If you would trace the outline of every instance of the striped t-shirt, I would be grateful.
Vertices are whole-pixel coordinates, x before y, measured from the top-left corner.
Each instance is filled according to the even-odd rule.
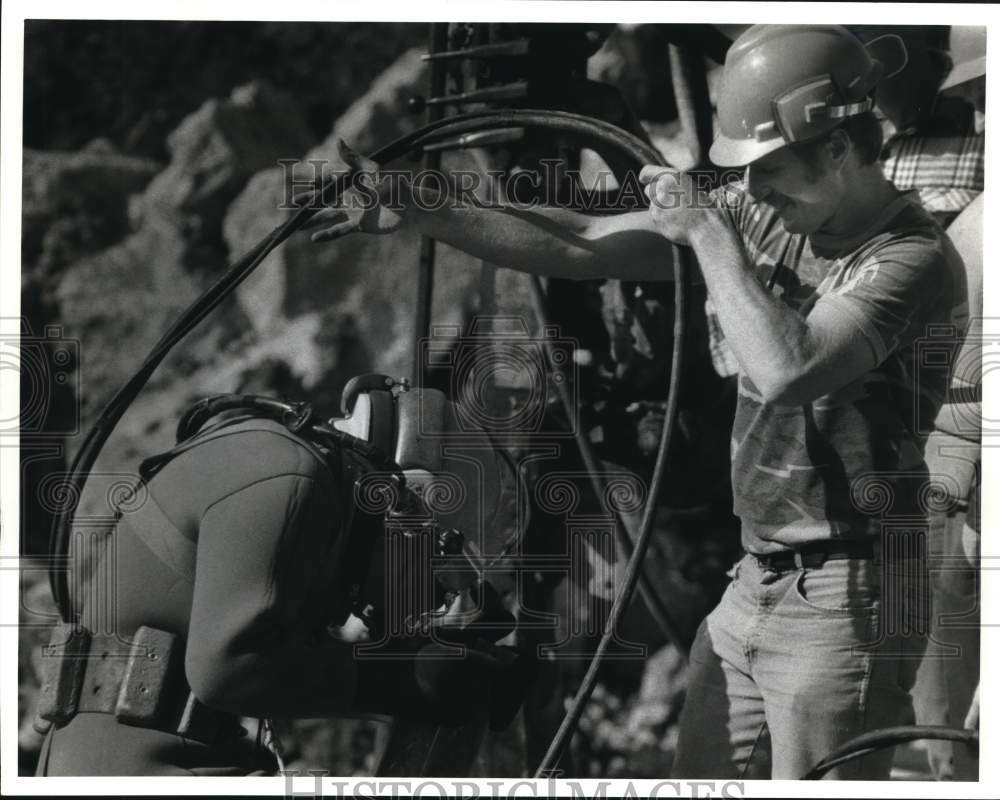
[[[819,303],[835,310],[872,349],[878,366],[842,388],[802,407],[765,403],[750,379],[740,370],[738,400],[732,439],[734,511],[743,522],[743,545],[749,552],[764,553],[819,540],[841,537],[856,538],[876,534],[883,522],[918,516],[930,500],[922,447],[948,387],[949,367],[968,319],[964,267],[943,230],[921,207],[913,191],[899,196],[864,230],[849,238],[789,234],[770,206],[754,203],[741,184],[730,184],[720,197],[762,284],[805,317]]]

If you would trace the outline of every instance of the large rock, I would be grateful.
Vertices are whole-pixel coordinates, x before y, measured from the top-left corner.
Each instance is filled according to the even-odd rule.
[[[128,198],[145,187],[162,166],[151,160],[126,156],[115,151],[106,141],[96,140],[79,152],[68,152],[24,150],[22,168],[22,270],[53,277],[74,260],[103,248],[124,237],[129,229],[127,214]]]
[[[311,141],[306,124],[289,96],[258,82],[235,89],[227,100],[209,100],[170,135],[171,164],[150,182],[143,196],[134,198],[131,211],[135,231],[116,244],[76,262],[58,287],[57,296],[68,335],[81,337],[86,343],[81,371],[85,419],[133,373],[165,330],[226,266],[221,240],[221,222],[226,208],[254,172],[286,155],[303,151]],[[159,379],[190,373],[217,359],[219,346],[235,337],[246,322],[232,300],[187,338],[160,372]]]
[[[410,373],[419,247],[419,237],[410,231],[383,237],[352,236],[331,245],[315,246],[304,233],[293,236],[239,289],[239,301],[260,336],[274,337],[290,320],[305,313],[322,312],[328,321],[349,317],[357,325],[357,335],[374,357],[368,368],[393,373]],[[425,91],[426,68],[417,49],[403,55],[338,119],[330,136],[313,150],[304,153],[293,178],[300,183],[313,176],[313,161],[335,170],[344,167],[337,154],[337,139],[344,139],[359,152],[368,153],[421,125],[424,118],[407,110],[407,100]],[[291,178],[286,169],[274,167],[256,175],[230,209],[223,226],[232,257],[242,254],[291,214],[278,208],[289,195]],[[478,262],[452,249],[440,245],[436,261],[435,322],[461,322],[477,304],[476,293],[480,272]],[[469,156],[456,156],[449,162],[470,166]],[[393,167],[413,166],[402,161]]]
[[[310,151],[300,150],[301,161],[295,170],[274,165],[254,176],[229,210],[224,223],[224,235],[233,259],[248,250],[289,216],[287,201],[294,188],[291,181],[303,182],[309,180],[317,167],[336,170],[344,166],[337,154],[337,140],[342,137],[360,152],[369,152],[378,146],[414,129],[421,122],[419,117],[406,111],[406,100],[419,92],[425,77],[425,67],[416,49],[401,56],[336,122],[333,133],[322,143]],[[368,254],[358,252],[359,242],[348,242],[346,248],[313,247],[305,236],[296,236],[271,255],[266,266],[258,270],[239,290],[240,302],[258,332],[268,334],[287,319],[305,311],[328,305],[338,292],[331,291],[330,279],[341,288],[355,284],[357,277],[357,264],[362,256],[370,276],[374,277],[373,264],[384,264],[389,250],[398,249],[398,237],[370,243],[374,250]],[[413,248],[412,236],[410,240],[401,249]]]
[[[211,99],[184,120],[167,138],[171,159],[169,166],[155,178],[133,210],[134,221],[138,223],[152,215],[167,217],[188,235],[216,236],[228,206],[253,174],[283,158],[291,158],[308,148],[313,141],[304,116],[291,96],[261,81],[236,88],[225,100]]]
[[[24,149],[22,176],[22,264],[21,297],[22,332],[43,339],[61,328],[64,335],[73,337],[65,328],[55,295],[56,287],[69,265],[122,239],[128,232],[127,205],[129,196],[141,190],[161,167],[151,160],[124,156],[104,141],[96,140],[79,152],[46,152]],[[72,360],[57,370],[39,372],[24,370],[21,375],[22,430],[21,507],[21,542],[23,554],[45,553],[53,520],[52,509],[42,500],[43,488],[51,474],[66,471],[65,457],[58,446],[79,426],[74,376],[80,366]],[[72,353],[74,348],[52,350],[44,346],[28,349],[37,353]]]
[[[173,225],[149,220],[141,229],[114,246],[77,262],[66,273],[56,290],[66,334],[81,339],[80,379],[84,419],[89,419],[98,406],[109,398],[111,393],[136,371],[154,344],[179,314],[201,291],[201,283],[185,269],[184,258],[188,244]],[[205,347],[205,330],[185,341],[179,363],[197,363],[210,355],[214,347]],[[191,355],[201,348],[201,358]]]

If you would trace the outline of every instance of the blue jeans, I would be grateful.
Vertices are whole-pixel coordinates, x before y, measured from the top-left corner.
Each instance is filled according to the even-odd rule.
[[[745,556],[729,573],[733,579],[716,609],[701,624],[691,653],[689,685],[680,722],[680,732],[673,773],[677,778],[754,779],[798,779],[840,744],[866,731],[912,721],[912,706],[908,692],[925,645],[926,598],[916,601],[898,588],[903,585],[910,592],[919,581],[910,580],[905,568],[884,569],[881,559],[828,560],[822,567],[775,571],[762,567],[754,556]],[[846,779],[888,779],[892,749],[852,761],[828,773],[827,777]]]

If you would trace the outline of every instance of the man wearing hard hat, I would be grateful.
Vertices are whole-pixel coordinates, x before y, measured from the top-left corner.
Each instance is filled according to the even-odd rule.
[[[535,273],[579,278],[670,279],[671,241],[694,248],[727,341],[739,363],[739,396],[732,437],[734,511],[741,518],[744,556],[721,603],[702,624],[694,648],[673,774],[684,777],[796,779],[841,743],[867,730],[905,722],[915,662],[924,645],[920,548],[928,490],[923,443],[948,387],[948,368],[964,321],[965,279],[962,262],[943,233],[912,197],[895,190],[877,163],[883,133],[871,110],[875,88],[888,69],[845,29],[833,26],[752,26],[729,50],[718,95],[719,134],[710,152],[717,166],[742,168],[742,180],[714,194],[699,190],[688,176],[650,165],[639,175],[651,202],[649,210],[593,218],[564,209],[496,210],[444,203],[419,188],[397,209],[322,210],[317,242],[354,231],[387,232],[408,225],[491,262]],[[828,774],[841,778],[888,778],[890,753],[881,753],[848,763]],[[365,162],[345,151],[348,161],[364,168]]]
[[[726,192],[725,211],[650,208],[666,236],[695,246],[722,328],[741,366],[740,394],[733,434],[733,492],[748,555],[737,567],[729,592],[705,622],[692,655],[692,673],[675,768],[677,773],[796,778],[843,741],[865,730],[903,723],[920,636],[897,640],[889,631],[894,617],[920,631],[917,605],[919,558],[901,560],[898,568],[915,577],[903,590],[888,551],[919,546],[886,534],[893,520],[919,514],[928,478],[922,455],[924,439],[947,388],[946,370],[930,376],[922,369],[921,346],[937,327],[951,332],[942,354],[953,353],[966,299],[963,266],[947,240],[909,196],[901,195],[884,177],[877,161],[882,134],[871,110],[873,91],[886,68],[845,30],[831,27],[757,26],[744,33],[728,53],[718,102],[720,131],[710,155],[720,166],[745,166],[744,182]],[[838,777],[887,778],[888,753],[841,767]],[[650,196],[660,200],[683,185],[672,176],[650,178]]]

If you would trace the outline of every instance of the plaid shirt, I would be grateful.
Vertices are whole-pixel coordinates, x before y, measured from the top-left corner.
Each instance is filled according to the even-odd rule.
[[[940,100],[935,114],[918,128],[901,131],[888,140],[882,152],[882,164],[885,175],[901,191],[916,189],[922,204],[941,224],[946,225],[984,189],[984,160],[985,138],[983,131],[979,130],[972,107],[960,100],[949,98]]]

